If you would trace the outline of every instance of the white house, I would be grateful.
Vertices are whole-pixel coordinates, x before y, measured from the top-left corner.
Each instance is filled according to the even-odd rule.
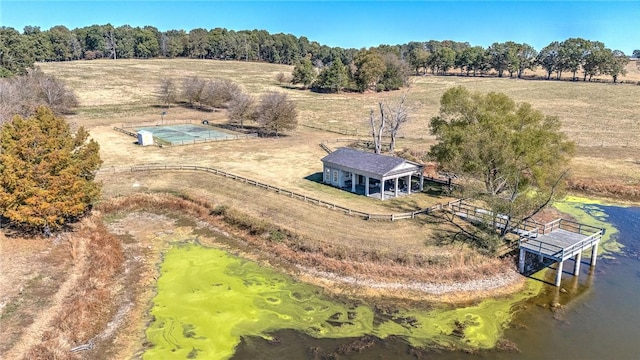
[[[423,165],[406,160],[401,158],[371,153],[348,148],[340,148],[322,159],[323,165],[323,183],[332,185],[349,191],[367,196],[376,195],[382,200],[387,196],[396,197],[402,194],[410,194],[413,175],[419,177],[418,188],[421,192],[423,188]]]

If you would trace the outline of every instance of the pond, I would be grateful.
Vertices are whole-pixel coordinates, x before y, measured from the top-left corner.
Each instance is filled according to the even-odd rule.
[[[458,308],[411,309],[399,306],[374,306],[354,300],[339,301],[326,295],[318,288],[296,282],[288,277],[222,251],[193,244],[176,245],[165,254],[152,314],[154,319],[147,331],[147,338],[155,345],[144,353],[144,359],[187,358],[226,359],[321,359],[325,358],[356,359],[411,359],[420,358],[441,359],[494,359],[580,358],[585,359],[620,358],[638,358],[640,350],[637,334],[640,317],[640,264],[636,234],[640,233],[640,209],[574,203],[567,205],[580,221],[594,223],[605,221],[609,224],[609,233],[618,241],[610,241],[608,247],[621,252],[600,257],[594,274],[588,275],[588,266],[583,266],[581,277],[563,276],[563,290],[548,285],[546,277],[553,277],[554,270],[536,274],[529,282],[528,290],[509,299],[487,300],[473,306]],[[492,350],[502,335],[510,341],[500,343],[503,349],[516,345],[520,353]],[[463,348],[465,352],[445,350],[451,347]]]

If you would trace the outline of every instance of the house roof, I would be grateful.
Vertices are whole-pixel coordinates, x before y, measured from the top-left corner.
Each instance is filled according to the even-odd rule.
[[[401,174],[408,174],[419,170],[419,165],[400,158],[366,152],[349,148],[339,148],[322,159],[323,163],[330,164],[344,168],[353,170],[357,172],[374,174],[380,177]]]

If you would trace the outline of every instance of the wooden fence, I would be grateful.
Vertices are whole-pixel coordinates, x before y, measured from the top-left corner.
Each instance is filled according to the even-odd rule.
[[[201,171],[217,175],[240,182],[251,185],[286,196],[331,209],[340,211],[348,215],[357,216],[363,219],[370,220],[375,220],[392,221],[404,219],[413,219],[418,215],[431,213],[442,210],[447,205],[437,204],[431,207],[421,209],[411,212],[391,214],[377,214],[364,212],[352,209],[333,203],[268,184],[224,171],[209,167],[194,165],[136,165],[129,167],[108,168],[99,170],[99,173],[104,173],[158,171]]]
[[[137,133],[126,130],[122,128],[116,127],[112,128],[117,131],[133,137],[136,137],[137,139]]]

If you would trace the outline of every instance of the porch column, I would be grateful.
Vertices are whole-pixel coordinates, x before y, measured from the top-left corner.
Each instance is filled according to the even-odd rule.
[[[421,171],[420,174],[420,182],[419,187],[420,191],[423,191],[424,175],[423,171]]]
[[[519,257],[519,271],[520,273],[524,273],[525,263],[525,259],[526,251],[524,248],[520,248]]]
[[[405,181],[406,179],[407,185],[407,194],[411,194],[411,175],[407,175]]]
[[[352,183],[352,187],[351,192],[354,193],[356,192],[356,180],[358,176],[353,172],[351,173]]]
[[[367,176],[365,176],[365,196],[369,196],[369,177]]]
[[[327,177],[327,168],[326,164],[323,164],[323,183],[328,183],[329,181],[329,179]]]
[[[397,197],[398,197],[398,186],[399,180],[397,176],[395,179],[394,177],[394,196]]]
[[[598,247],[598,243],[597,243],[592,247],[591,260],[590,266],[595,268],[597,255]]]
[[[381,196],[381,200],[384,200],[385,186],[385,181],[384,177],[380,179],[380,186]]]
[[[575,276],[579,276],[580,265],[581,259],[581,253],[579,253],[575,255],[574,260],[574,268],[573,275]]]
[[[562,272],[563,266],[563,262],[565,261],[559,261],[558,264],[555,282],[555,286],[558,287],[559,287],[561,283]]]

